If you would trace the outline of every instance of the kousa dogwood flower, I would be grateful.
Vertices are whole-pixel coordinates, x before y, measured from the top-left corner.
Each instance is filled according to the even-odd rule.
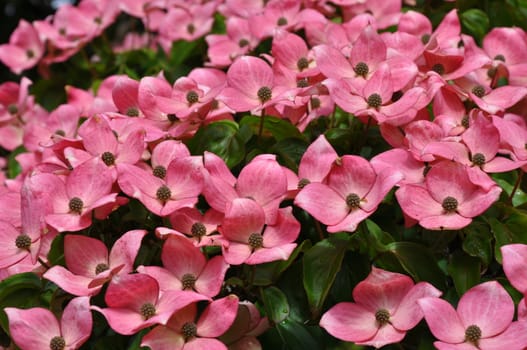
[[[181,7],[170,7],[159,26],[159,32],[161,37],[161,41],[171,42],[182,39],[188,41],[192,41],[209,33],[214,21],[214,13],[218,4],[214,2],[196,3],[181,3]]]
[[[0,60],[14,72],[14,73],[19,74],[24,70],[32,67],[36,65],[42,57],[44,52],[44,45],[41,41],[38,33],[32,24],[24,20],[20,20],[18,25],[11,35],[8,44],[0,45]]]
[[[324,182],[338,156],[338,155],[331,145],[327,140],[324,135],[321,135],[307,148],[300,161],[298,169],[298,176],[299,180],[298,184],[298,188],[301,189],[311,182]]]
[[[204,157],[204,164],[205,168],[208,172],[203,190],[203,194],[211,207],[225,214],[227,205],[236,198],[250,198],[257,202],[264,210],[265,214],[265,220],[267,224],[273,224],[276,220],[278,208],[280,203],[286,194],[288,189],[287,176],[283,169],[276,160],[275,155],[265,154],[256,157],[240,171],[237,180],[232,174],[223,160],[214,154],[209,152],[205,152]]]
[[[490,281],[475,286],[462,295],[456,310],[451,304],[442,299],[426,297],[417,301],[424,314],[424,317],[432,333],[438,340],[433,344],[439,350],[473,349],[485,350],[496,349],[524,349],[527,345],[527,320],[513,321],[515,307],[512,299],[505,289],[496,281]]]
[[[227,348],[223,343],[216,338],[222,335],[231,325],[236,317],[239,299],[234,295],[230,295],[225,297],[211,302],[197,318],[197,305],[193,303],[175,313],[165,326],[158,326],[144,336],[142,341],[141,346],[147,346],[154,350],[169,350],[197,349],[226,350]]]
[[[45,273],[43,277],[53,282],[67,292],[74,295],[81,296],[89,296],[98,294],[104,283],[119,274],[127,274],[132,272],[135,258],[138,252],[143,238],[148,232],[144,230],[131,230],[121,236],[113,245],[110,254],[104,243],[97,239],[85,236],[68,234],[64,239],[64,253],[66,268],[59,265],[54,266]]]
[[[157,215],[166,216],[183,207],[193,207],[198,201],[198,196],[201,192],[203,187],[203,173],[201,161],[199,163],[192,157],[186,157],[182,158],[177,158],[170,162],[162,179],[151,172],[137,166],[124,163],[118,165],[118,183],[121,189],[128,195],[139,200],[151,211]]]
[[[525,295],[527,294],[527,271],[525,268],[527,260],[527,245],[518,243],[516,244],[508,244],[501,247],[503,269],[505,274],[512,285],[512,286]]]
[[[219,229],[222,236],[222,251],[226,262],[232,265],[249,264],[257,264],[279,260],[287,260],[297,244],[293,243],[299,235],[300,225],[293,215],[291,207],[278,209],[276,223],[272,225],[265,225],[265,212],[257,202],[248,198],[235,198],[227,206],[223,222]]]
[[[207,261],[200,249],[184,236],[170,235],[165,241],[161,255],[161,259],[163,263],[163,267],[153,266],[139,266],[138,271],[149,275],[155,278],[158,282],[161,291],[180,290],[194,291],[207,297],[211,298],[215,296],[219,293],[227,270],[229,266],[221,255],[216,256]]]
[[[89,301],[89,297],[78,297],[71,300],[65,308],[60,321],[59,322],[53,313],[47,309],[41,308],[21,309],[9,307],[4,309],[9,319],[9,328],[11,336],[19,348],[23,350],[51,349],[76,350],[87,341],[90,336],[92,329],[92,318]]]
[[[320,321],[320,326],[333,336],[339,339],[352,342],[358,345],[368,345],[379,348],[387,344],[398,343],[405,337],[406,333],[417,325],[424,318],[417,302],[422,298],[427,297],[432,300],[437,299],[443,293],[427,282],[420,282],[415,285],[409,276],[372,267],[371,273],[353,289],[353,302],[344,302],[336,304],[323,315]]]
[[[207,299],[206,297],[193,292],[183,291],[167,291],[161,294],[160,293],[158,282],[152,277],[141,273],[133,274],[123,275],[113,279],[109,285],[105,295],[106,308],[102,308],[94,305],[91,309],[102,313],[113,330],[120,334],[126,335],[130,335],[135,333],[142,329],[158,324],[165,325],[173,314],[187,306],[198,301]]]
[[[478,184],[473,181],[469,175],[466,166],[452,161],[444,160],[434,164],[427,173],[423,184],[407,184],[400,187],[395,193],[397,199],[404,213],[408,216],[419,221],[419,224],[425,228],[433,230],[444,229],[460,229],[470,224],[473,217],[481,214],[491,206],[498,198],[501,192],[501,188],[495,184],[491,186],[492,180],[488,179],[483,183]]]
[[[334,232],[345,231],[352,232],[356,230],[358,224],[372,214],[393,186],[399,182],[403,177],[402,173],[393,171],[389,169],[377,174],[371,164],[365,159],[359,156],[347,155],[336,160],[329,174],[325,183],[310,183],[299,192],[295,199],[295,204],[305,210],[322,223],[328,225],[328,232]]]
[[[139,82],[126,76],[120,76],[115,83],[112,90],[112,95],[113,101],[119,112],[130,117],[144,116],[139,106],[138,98],[139,88]]]

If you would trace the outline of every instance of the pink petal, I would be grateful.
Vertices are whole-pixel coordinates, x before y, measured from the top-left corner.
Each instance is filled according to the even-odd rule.
[[[347,155],[341,157],[341,162],[333,167],[328,177],[328,185],[344,198],[351,194],[355,194],[362,198],[366,197],[376,180],[376,175],[374,170],[370,163],[365,159],[359,156]]]
[[[365,200],[361,204],[361,208],[366,211],[370,212],[376,209],[391,189],[405,177],[401,172],[387,169],[377,174],[374,184],[367,195]]]
[[[126,308],[107,308],[103,309],[97,306],[92,306],[91,309],[95,310],[103,314],[108,322],[111,328],[116,332],[120,334],[127,335],[131,335],[135,333],[139,330],[145,328],[150,325],[144,323],[145,321],[140,313],[136,311]]]
[[[230,242],[228,246],[222,246],[222,252],[226,262],[231,265],[239,265],[245,262],[249,257],[252,253],[252,249],[248,244],[244,244],[235,242]]]
[[[502,246],[500,249],[502,254],[503,265],[503,269],[508,279],[515,288],[524,294],[527,292],[527,269],[524,268],[527,266],[527,245],[523,244],[510,244]]]
[[[271,67],[266,62],[259,58],[250,56],[243,56],[234,61],[227,71],[227,80],[229,86],[238,90],[239,94],[254,98],[257,98],[257,92],[262,87],[273,88],[273,73]]]
[[[382,63],[377,69],[366,83],[364,87],[362,96],[367,99],[373,94],[379,94],[383,105],[390,101],[393,93],[394,92],[392,82],[389,66],[385,63]]]
[[[105,296],[105,301],[109,308],[124,308],[133,310],[136,314],[140,316],[139,310],[143,304],[150,303],[156,306],[159,292],[159,287],[157,281],[153,278],[144,274],[132,274],[128,275],[123,275],[113,279],[107,289]]]
[[[298,172],[299,180],[304,178],[314,182],[322,182],[329,172],[334,162],[338,155],[323,134],[321,135],[307,148],[299,164]]]
[[[92,316],[90,308],[89,297],[77,297],[70,301],[64,310],[61,320],[61,331],[67,345],[73,349],[80,347],[90,336],[92,329]]]
[[[250,256],[244,262],[251,265],[258,264],[279,260],[287,260],[290,256],[297,245],[295,242],[290,244],[285,244],[278,246],[270,248],[261,248],[254,250]]]
[[[232,241],[242,242],[246,244],[250,235],[253,233],[261,233],[263,227],[265,222],[265,218],[263,210],[254,200],[246,198],[235,198],[227,207],[221,232],[224,237],[229,240]]]
[[[137,272],[146,274],[154,278],[159,284],[160,291],[163,292],[170,290],[183,290],[181,281],[169,270],[163,267],[157,266],[142,266],[142,265],[137,268]]]
[[[113,182],[111,173],[106,165],[96,158],[80,165],[71,172],[66,181],[66,188],[69,198],[78,197],[83,201],[85,207],[89,206],[102,197],[110,193]]]
[[[500,137],[498,129],[494,126],[490,120],[488,120],[483,116],[478,116],[466,131],[462,135],[463,140],[470,150],[472,155],[473,156],[478,153],[482,154],[485,158],[486,162],[494,158],[499,149]]]
[[[345,231],[346,232],[354,232],[357,228],[358,224],[371,215],[374,212],[367,212],[361,209],[362,208],[358,208],[350,211],[348,215],[341,221],[334,225],[330,225],[327,227],[327,231],[333,233]]]
[[[141,346],[148,346],[152,350],[181,350],[185,345],[185,341],[184,336],[180,333],[175,331],[170,328],[163,326],[157,326],[142,338]]]
[[[291,206],[286,208],[279,208],[277,222],[273,225],[266,226],[263,236],[263,245],[265,248],[269,248],[292,242],[296,240],[300,232],[300,224],[292,214],[292,210]]]
[[[458,213],[450,213],[448,214],[435,216],[431,216],[424,218],[419,221],[419,224],[423,227],[430,230],[457,230],[463,228],[467,226],[472,222],[472,218],[467,218],[457,214]]]
[[[368,345],[373,346],[376,348],[380,348],[388,344],[399,343],[405,336],[407,332],[398,330],[388,323],[387,325],[381,327],[375,335],[374,337],[366,341],[362,341],[355,343],[358,345]]]
[[[527,320],[521,320],[516,322],[512,322],[505,331],[493,337],[481,339],[480,338],[479,345],[481,349],[490,350],[515,349],[525,349],[527,346]]]
[[[220,341],[216,339],[210,338],[195,338],[186,343],[184,349],[187,350],[200,350],[204,349],[211,350],[227,350],[227,346]]]
[[[390,323],[397,329],[403,331],[410,330],[418,324],[424,316],[422,311],[417,302],[419,298],[430,297],[439,297],[443,293],[427,282],[419,282],[411,288],[411,289],[405,296],[390,319]]]
[[[206,260],[199,248],[195,247],[189,239],[181,236],[171,235],[165,242],[163,248],[161,257],[164,267],[171,271],[180,281],[185,274],[191,274],[198,277],[206,265]]]
[[[319,325],[327,331],[331,335],[341,340],[355,342],[366,341],[371,338],[377,333],[378,327],[375,315],[361,306],[353,303],[345,302],[341,302],[332,307],[332,308],[322,315]]]
[[[220,336],[227,331],[234,321],[237,314],[239,300],[237,296],[231,294],[223,298],[215,300],[210,304],[208,306],[201,315],[197,325],[197,335],[202,337],[213,338]]]
[[[465,327],[472,325],[477,325],[481,330],[483,338],[495,336],[505,330],[511,322],[513,318],[515,310],[513,300],[504,288],[497,281],[490,281],[478,285],[472,288],[463,295],[458,304],[458,314],[461,321]]]
[[[114,102],[116,106],[120,112],[125,114],[130,107],[137,107],[138,103],[138,96],[139,82],[130,78],[126,76],[120,76],[118,80],[115,83],[112,92],[112,97]]]
[[[349,78],[354,78],[356,75],[351,64],[340,51],[328,45],[318,45],[312,49],[316,59],[318,69],[327,77],[336,79]]]
[[[203,187],[203,182],[202,167],[197,165],[192,157],[187,157],[183,158],[178,158],[173,160],[168,166],[166,174],[166,182],[172,193],[172,197],[176,200],[189,198],[192,197],[196,197],[200,194]]]
[[[49,310],[41,308],[21,309],[7,307],[4,310],[8,317],[10,334],[16,344],[23,350],[44,349],[48,349],[51,339],[56,336],[61,336],[59,323],[53,314]]]
[[[426,189],[420,185],[409,184],[400,187],[395,193],[397,200],[405,214],[415,219],[420,220],[432,216],[438,216],[443,214],[443,209],[441,204],[434,200]]]
[[[195,284],[195,288],[197,292],[204,295],[212,298],[216,296],[220,292],[226,272],[229,267],[222,256],[215,256],[208,261],[205,267],[201,272]]]
[[[417,302],[423,311],[425,319],[432,334],[439,340],[449,343],[462,343],[465,338],[465,327],[454,308],[447,301],[433,297],[426,297],[418,300]]]
[[[499,199],[500,194],[502,190],[499,186],[495,185],[490,189],[486,192],[479,190],[473,192],[471,196],[465,199],[465,201],[458,206],[458,213],[463,216],[470,218],[477,216],[481,214],[485,211],[495,202]]]
[[[92,278],[87,277],[73,274],[62,266],[57,265],[46,271],[43,277],[57,284],[60,288],[69,293],[78,296],[89,296],[94,295],[98,293],[102,287],[90,288],[89,289],[89,285],[92,280]]]
[[[132,271],[135,259],[141,246],[141,241],[148,232],[145,230],[132,230],[123,234],[114,244],[111,250],[109,260],[109,265],[111,268],[123,265],[121,273],[128,273]]]
[[[425,181],[430,194],[438,203],[442,203],[447,196],[450,196],[457,199],[458,203],[463,203],[465,199],[471,195],[475,188],[475,186],[469,179],[465,166],[456,162],[444,161],[433,166],[427,174],[425,178]]]
[[[95,271],[98,264],[108,264],[108,251],[104,243],[97,239],[80,235],[66,235],[64,239],[65,255],[66,266],[74,274],[91,278],[95,277],[96,273]]]
[[[344,199],[336,192],[331,188],[326,185],[319,183],[310,183],[297,194],[294,204],[305,210],[321,222],[327,225],[333,225],[338,223],[344,219],[349,213],[349,209]]]

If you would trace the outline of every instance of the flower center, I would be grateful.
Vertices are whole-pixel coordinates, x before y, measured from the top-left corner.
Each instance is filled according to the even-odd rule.
[[[175,114],[171,113],[169,114],[167,114],[167,119],[171,122],[175,122],[177,120],[177,116]]]
[[[149,303],[146,303],[142,305],[140,309],[140,313],[143,317],[146,321],[147,320],[155,315],[156,311],[155,307],[153,304]]]
[[[28,250],[30,248],[31,244],[31,238],[26,234],[21,234],[17,236],[15,240],[16,247],[20,249],[24,249]]]
[[[126,111],[126,115],[131,117],[135,117],[139,116],[139,110],[135,107],[129,107]]]
[[[461,125],[465,128],[468,128],[469,126],[469,118],[468,116],[464,116],[461,121]]]
[[[64,130],[59,129],[55,131],[54,134],[60,136],[64,137],[66,134]]]
[[[70,211],[76,213],[80,214],[82,211],[84,203],[83,202],[79,197],[74,197],[70,199],[69,203],[69,207]]]
[[[66,345],[66,343],[63,337],[59,336],[56,336],[52,338],[49,345],[51,350],[61,350],[65,349]]]
[[[286,18],[284,17],[280,17],[277,21],[277,25],[279,26],[283,26],[288,24],[288,22]]]
[[[181,280],[182,284],[183,290],[191,290],[194,288],[196,280],[196,277],[192,274],[191,274],[188,273],[183,275]]]
[[[299,180],[297,187],[298,189],[302,189],[310,183],[310,180],[309,180],[305,178],[301,178],[303,179]]]
[[[263,104],[272,98],[272,91],[269,87],[265,86],[262,87],[258,89],[257,95],[259,99]]]
[[[58,32],[59,32],[59,34],[63,36],[66,35],[66,29],[64,28],[60,28]]]
[[[376,321],[380,324],[378,325],[382,326],[388,323],[390,318],[390,314],[388,310],[384,309],[380,309],[376,311],[375,315]]]
[[[427,44],[429,42],[430,38],[430,34],[425,34],[421,36],[421,41],[423,44]]]
[[[33,50],[29,49],[26,51],[26,55],[28,59],[31,59],[35,57],[35,54]]]
[[[187,102],[191,105],[198,102],[199,100],[199,96],[197,92],[193,90],[187,92],[186,96]]]
[[[114,165],[115,161],[115,156],[110,152],[104,152],[101,156],[101,158],[106,165],[109,166]]]
[[[240,39],[238,44],[240,48],[241,47],[242,48],[249,45],[249,41],[246,39]]]
[[[480,98],[481,98],[485,95],[485,91],[484,87],[480,85],[477,85],[472,88],[472,93],[476,96]]]
[[[249,237],[248,242],[249,246],[254,249],[260,248],[263,247],[263,237],[261,234],[257,233],[252,233]]]
[[[17,112],[18,114],[18,108],[16,104],[9,104],[7,108],[8,112],[12,115],[16,114]]]
[[[477,346],[478,344],[479,339],[481,339],[481,335],[482,335],[481,330],[478,326],[474,325],[471,325],[466,329],[465,334],[465,341],[467,341]]]
[[[206,235],[206,228],[204,224],[200,222],[196,222],[192,225],[191,229],[191,233],[193,237],[198,237],[198,238],[203,236]]]
[[[95,271],[95,273],[98,274],[103,272],[107,270],[109,270],[109,266],[105,263],[100,263],[96,266]]]
[[[159,187],[156,193],[156,197],[161,201],[165,202],[171,198],[171,190],[165,185],[161,185],[163,186]]]
[[[191,23],[187,25],[187,31],[189,34],[193,34],[194,33],[196,28],[195,28],[194,24]]]
[[[316,109],[320,107],[321,106],[321,102],[319,98],[315,97],[312,97],[311,100],[311,107],[312,109]]]
[[[187,340],[196,336],[197,332],[197,327],[195,323],[191,322],[187,322],[185,323],[184,323],[181,329],[181,331],[186,340]]]
[[[472,156],[472,162],[474,165],[481,166],[485,164],[486,160],[484,155],[480,153],[477,153]]]
[[[382,100],[380,95],[376,93],[372,93],[367,99],[367,103],[369,107],[376,108],[380,107],[382,104]]]
[[[438,63],[434,65],[433,65],[431,69],[433,71],[439,74],[439,75],[443,75],[445,73],[445,69],[443,65],[439,63]]]
[[[357,194],[353,193],[350,193],[346,198],[346,203],[351,210],[355,209],[360,207],[360,203],[361,199]]]
[[[505,57],[503,56],[505,55],[499,54],[495,56],[494,59],[494,60],[498,60],[504,62],[506,61]]]
[[[102,24],[102,20],[101,17],[95,17],[93,21],[97,24],[99,25]]]
[[[307,58],[305,57],[301,57],[297,62],[297,68],[301,71],[309,67],[309,62]]]
[[[166,169],[164,166],[158,165],[153,170],[153,175],[157,177],[162,179],[165,178],[166,174]]]
[[[443,200],[442,205],[443,209],[448,213],[454,212],[456,211],[458,206],[458,202],[456,198],[449,196],[448,196]]]
[[[369,71],[369,69],[368,65],[364,62],[358,62],[353,69],[356,74],[363,77],[366,77]]]

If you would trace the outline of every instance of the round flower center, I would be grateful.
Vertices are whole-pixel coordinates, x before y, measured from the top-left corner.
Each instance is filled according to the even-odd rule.
[[[402,91],[398,90],[399,91],[395,91],[392,95],[391,100],[393,102],[395,102],[402,98],[402,97],[404,93]]]
[[[363,77],[366,77],[369,71],[369,69],[368,65],[364,62],[358,62],[353,69],[356,74]]]
[[[181,332],[185,338],[185,340],[187,340],[196,336],[197,332],[197,327],[195,323],[191,322],[188,322],[184,323],[181,329]]]
[[[272,91],[269,87],[265,86],[262,87],[258,89],[257,95],[259,99],[262,103],[264,103],[272,98]]]
[[[191,229],[191,233],[193,237],[198,237],[198,238],[203,236],[206,235],[206,228],[204,224],[200,222],[196,222],[192,225]]]
[[[66,345],[66,343],[63,337],[59,336],[56,336],[52,338],[49,345],[51,350],[61,350],[65,349]]]
[[[103,272],[107,270],[109,270],[109,266],[105,263],[100,263],[96,266],[95,271],[95,273],[98,274]]]
[[[427,44],[429,42],[430,38],[430,34],[425,34],[421,36],[421,41],[423,44]]]
[[[316,109],[320,107],[321,106],[321,102],[319,98],[315,97],[312,97],[311,100],[311,107],[312,109]]]
[[[297,184],[298,189],[302,189],[310,183],[311,182],[307,179],[305,178],[301,178],[303,179],[299,180],[298,185]]]
[[[307,78],[301,78],[297,80],[297,87],[300,88],[304,88],[309,86],[309,82]]]
[[[434,65],[433,65],[431,69],[433,71],[439,74],[439,75],[443,75],[445,73],[445,69],[443,65],[439,63],[438,63]]]
[[[35,57],[35,54],[33,50],[29,49],[26,51],[26,55],[28,59],[31,59]]]
[[[183,290],[191,290],[194,288],[196,280],[196,277],[192,274],[191,274],[188,273],[183,275],[181,280],[182,284]]]
[[[155,306],[153,304],[149,303],[146,303],[142,305],[140,309],[140,313],[143,317],[146,320],[154,316],[156,312]]]
[[[165,202],[171,198],[171,190],[165,185],[161,185],[163,186],[159,187],[156,193],[157,200],[158,199],[162,201]]]
[[[166,169],[164,166],[158,165],[153,170],[153,175],[157,177],[162,179],[165,178],[166,174]]]
[[[474,165],[481,166],[485,164],[486,160],[484,155],[480,153],[477,153],[472,156],[472,161]]]
[[[66,29],[64,28],[60,28],[58,32],[59,32],[59,34],[63,36],[66,35]]]
[[[482,98],[485,94],[485,90],[483,86],[479,85],[472,87],[472,93],[476,96],[480,98]]]
[[[171,122],[175,122],[177,120],[177,116],[175,114],[171,113],[169,114],[167,114],[167,119]]]
[[[464,128],[468,128],[469,126],[469,118],[468,116],[464,116],[462,119],[461,124]]]
[[[240,48],[241,47],[242,48],[249,45],[249,41],[246,39],[240,39],[238,44]]]
[[[126,115],[131,117],[135,117],[139,116],[139,110],[135,107],[129,107],[126,111]]]
[[[376,321],[378,322],[380,326],[382,326],[388,323],[390,318],[390,312],[385,309],[379,309],[375,314]]]
[[[482,336],[481,330],[478,326],[474,325],[471,325],[466,329],[465,334],[465,340],[477,346],[479,339],[481,339],[481,334]]]
[[[277,21],[277,25],[279,26],[283,26],[288,24],[288,22],[286,18],[284,17],[280,17]]]
[[[17,236],[15,240],[16,247],[20,249],[29,249],[31,245],[31,238],[26,234],[21,234]]]
[[[195,27],[192,23],[191,23],[187,25],[187,31],[189,34],[193,34],[194,33],[196,28]]]
[[[69,204],[69,208],[72,212],[80,214],[82,211],[84,203],[83,202],[79,197],[74,197],[70,199]]]
[[[346,203],[351,210],[355,209],[360,207],[360,203],[361,199],[357,194],[353,193],[350,193],[346,198]]]
[[[102,24],[102,20],[101,17],[95,17],[94,20],[95,23],[99,25]]]
[[[494,60],[498,60],[504,62],[506,61],[505,57],[503,56],[505,55],[499,54],[495,56],[494,59]]]
[[[307,58],[305,57],[301,57],[297,62],[297,68],[301,71],[309,67],[309,62]]]
[[[261,248],[263,245],[263,237],[261,234],[257,233],[252,233],[249,237],[248,242],[249,246],[254,249]]]
[[[188,103],[192,105],[193,104],[198,102],[199,100],[199,96],[197,92],[192,90],[188,92],[187,91],[186,98]]]
[[[101,158],[106,165],[109,166],[114,165],[115,161],[115,156],[110,152],[104,152],[101,156]]]
[[[382,104],[382,100],[380,95],[376,93],[372,93],[367,99],[367,103],[369,107],[376,108],[380,107]]]
[[[494,78],[497,72],[497,69],[494,67],[492,67],[487,70],[487,76],[490,78]]]
[[[66,134],[64,130],[59,129],[55,131],[54,134],[60,136],[64,137]]]
[[[9,105],[8,105],[7,109],[10,114],[13,115],[17,113],[18,113],[18,108],[16,104],[11,104]]]
[[[443,209],[448,213],[456,211],[458,206],[458,202],[456,198],[449,196],[448,196],[443,200],[442,205]]]

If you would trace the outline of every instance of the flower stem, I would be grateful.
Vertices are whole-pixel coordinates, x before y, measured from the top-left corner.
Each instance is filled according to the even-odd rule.
[[[514,196],[519,187],[521,183],[522,179],[524,173],[522,169],[519,169],[519,172],[518,177],[514,186],[509,197],[509,202],[512,206]]]

